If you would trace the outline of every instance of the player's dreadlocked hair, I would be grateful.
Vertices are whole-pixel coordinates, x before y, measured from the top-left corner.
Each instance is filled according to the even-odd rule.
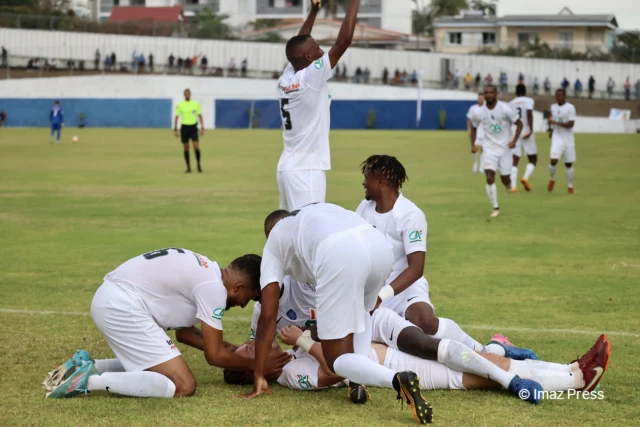
[[[361,164],[361,170],[364,176],[376,170],[380,172],[384,179],[399,189],[402,188],[403,183],[409,180],[404,167],[395,157],[386,155],[371,155],[366,161]]]
[[[243,273],[248,277],[251,287],[255,290],[260,290],[260,278],[261,256],[253,254],[248,254],[235,259],[230,265],[230,266],[239,271]]]

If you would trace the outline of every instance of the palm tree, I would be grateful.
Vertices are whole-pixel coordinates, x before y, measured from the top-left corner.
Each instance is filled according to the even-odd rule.
[[[471,7],[473,10],[482,11],[484,16],[497,16],[497,4],[496,4],[498,0],[487,0],[486,2],[481,0],[471,0]]]
[[[434,17],[449,16],[456,16],[462,11],[469,7],[467,0],[432,0],[431,3],[430,8],[432,11]]]

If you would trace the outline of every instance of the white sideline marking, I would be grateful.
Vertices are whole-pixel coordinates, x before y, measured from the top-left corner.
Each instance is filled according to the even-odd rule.
[[[564,334],[600,335],[603,331],[596,331],[569,329],[555,329],[511,327],[503,327],[488,325],[460,325],[463,329],[476,330],[490,330],[499,333],[505,331],[543,333]],[[35,310],[27,310],[0,308],[0,313],[21,314],[48,315],[86,316],[90,316],[90,312],[57,311]],[[640,338],[640,334],[618,331],[604,331],[608,336],[622,336]],[[250,322],[252,318],[246,317],[225,317],[224,320],[234,322]]]

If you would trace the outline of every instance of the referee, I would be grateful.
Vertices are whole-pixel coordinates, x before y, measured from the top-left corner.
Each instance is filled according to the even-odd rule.
[[[202,172],[200,161],[199,139],[204,133],[204,127],[203,118],[201,112],[201,106],[197,101],[191,100],[191,93],[189,89],[184,90],[184,100],[179,103],[176,107],[176,113],[174,123],[174,131],[176,137],[180,137],[184,148],[184,155],[187,167],[186,173],[191,173],[189,150],[189,141],[192,141],[197,163],[198,172]],[[181,123],[180,134],[178,131],[178,120],[180,118]],[[201,127],[199,134],[197,123],[199,118]]]

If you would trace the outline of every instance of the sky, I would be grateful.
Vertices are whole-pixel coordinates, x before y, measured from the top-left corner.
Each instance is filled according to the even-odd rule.
[[[498,16],[510,14],[556,14],[565,6],[571,9],[574,14],[615,14],[620,29],[631,30],[636,30],[640,29],[640,0],[533,0],[498,0]]]

